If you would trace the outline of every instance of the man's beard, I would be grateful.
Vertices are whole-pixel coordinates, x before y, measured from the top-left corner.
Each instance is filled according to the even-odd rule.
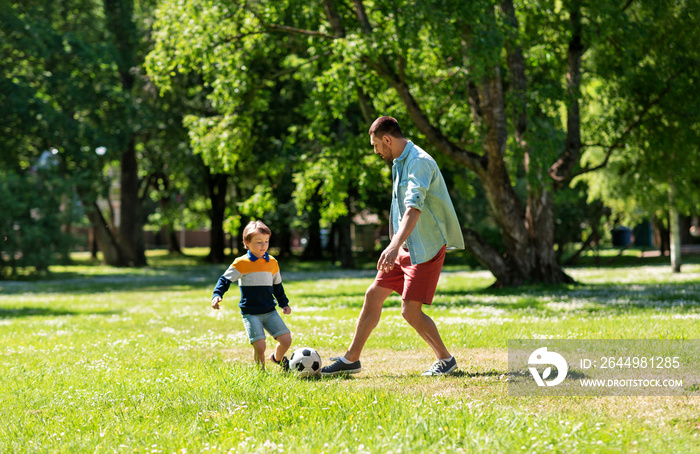
[[[385,161],[385,162],[392,165],[394,160],[391,153],[387,145],[382,144],[382,152],[387,152],[386,154],[382,153],[382,157]]]

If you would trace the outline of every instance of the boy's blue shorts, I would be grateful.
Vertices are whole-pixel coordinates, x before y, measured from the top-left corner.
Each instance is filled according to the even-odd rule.
[[[283,334],[291,332],[286,326],[284,322],[276,310],[263,314],[242,314],[243,322],[251,344],[266,337],[264,330],[266,330],[274,339]]]

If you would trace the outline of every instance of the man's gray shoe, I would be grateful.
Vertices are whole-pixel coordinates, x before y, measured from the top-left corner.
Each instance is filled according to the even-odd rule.
[[[321,369],[321,374],[324,376],[331,376],[343,374],[355,374],[361,372],[361,364],[359,360],[349,364],[344,363],[341,359],[337,359],[334,363]]]
[[[431,376],[444,375],[449,374],[454,371],[457,367],[456,359],[453,357],[449,360],[438,360],[426,371],[421,375],[426,376]]]

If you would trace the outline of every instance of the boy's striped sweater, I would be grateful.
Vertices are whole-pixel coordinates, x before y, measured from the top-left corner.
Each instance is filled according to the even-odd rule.
[[[280,307],[288,306],[289,302],[282,285],[282,280],[277,260],[266,252],[262,258],[255,257],[249,250],[246,255],[236,258],[224,274],[220,277],[214,290],[213,295],[223,297],[232,282],[238,280],[241,292],[241,298],[239,306],[243,314],[263,314],[275,310],[275,298]]]

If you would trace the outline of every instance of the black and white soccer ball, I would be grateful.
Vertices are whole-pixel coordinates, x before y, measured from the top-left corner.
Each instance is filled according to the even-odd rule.
[[[299,377],[305,378],[319,376],[321,372],[322,362],[320,355],[313,348],[307,347],[302,347],[295,350],[292,355],[289,364],[290,370],[295,371]]]

